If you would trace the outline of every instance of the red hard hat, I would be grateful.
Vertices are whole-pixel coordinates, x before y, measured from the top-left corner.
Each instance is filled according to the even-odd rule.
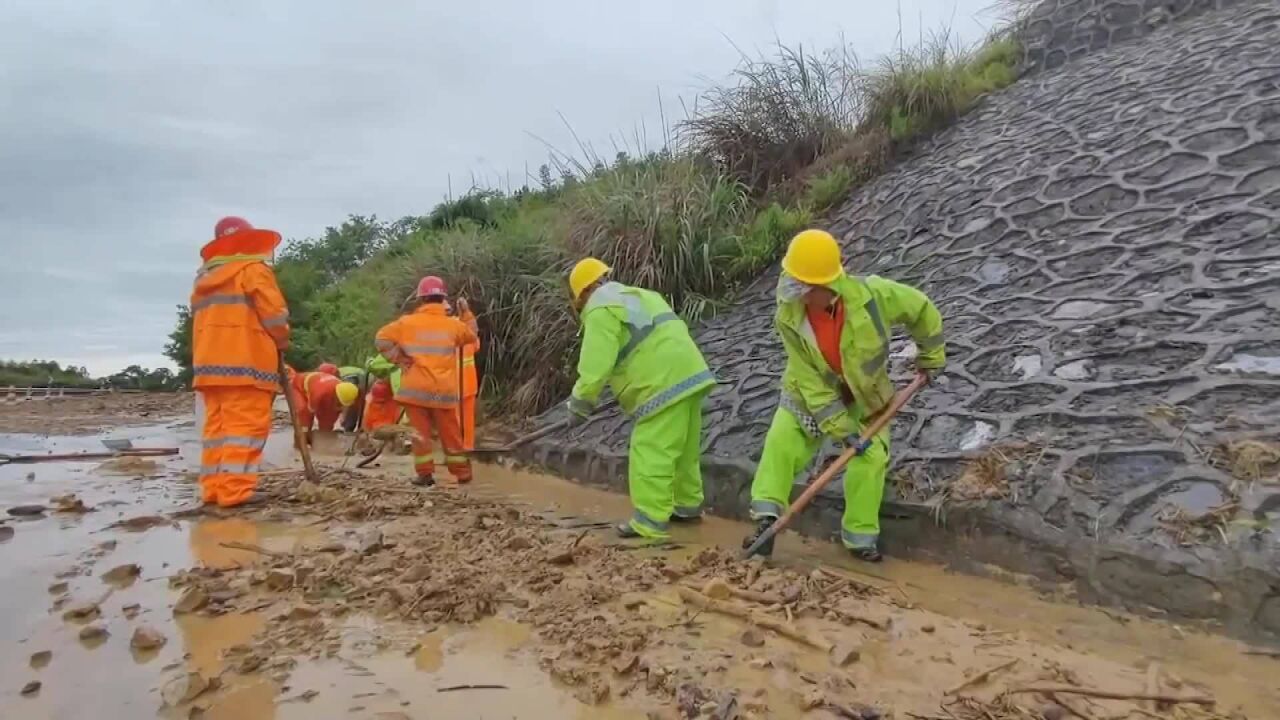
[[[229,216],[223,218],[216,223],[215,228],[215,238],[221,237],[245,230],[254,230],[253,226],[244,218],[233,216]]]
[[[417,288],[417,298],[427,297],[442,296],[448,295],[444,281],[440,277],[434,276],[425,276],[420,281]]]
[[[378,400],[387,400],[391,399],[393,395],[391,386],[386,380],[378,380],[372,385],[371,392],[372,397]]]
[[[321,364],[316,368],[316,372],[328,374],[337,377],[339,374],[339,369],[335,364],[326,362]]]

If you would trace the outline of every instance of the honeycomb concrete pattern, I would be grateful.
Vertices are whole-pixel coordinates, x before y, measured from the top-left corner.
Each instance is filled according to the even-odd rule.
[[[895,465],[885,513],[885,542],[891,554],[928,556],[972,569],[989,562],[1074,585],[1084,599],[1211,621],[1236,634],[1260,637],[1280,632],[1280,485],[1243,482],[1224,471],[1213,452],[1223,442],[1244,438],[1278,439],[1280,401],[1280,3],[1239,3],[1019,81],[853,196],[832,218],[851,268],[915,284],[930,294],[944,312],[949,355],[947,373],[913,402],[893,427]],[[752,472],[777,400],[784,358],[771,326],[776,268],[744,291],[733,307],[695,332],[720,384],[705,405],[704,467],[710,508],[721,514],[744,517]],[[584,481],[625,488],[628,421],[615,412],[571,438],[557,437],[533,447],[524,458]],[[971,459],[995,447],[1011,456],[1007,496],[961,501],[950,487]],[[1189,543],[1160,519],[1176,509],[1192,521],[1229,501],[1239,506],[1224,524]],[[840,489],[833,486],[800,521],[800,531],[832,537],[838,527]],[[901,336],[893,341],[893,375],[908,379],[913,345]]]
[[[1187,20],[1205,12],[1226,8],[1242,0],[1044,0],[1029,13],[1019,34],[1023,46],[1025,71],[1030,72],[1053,69],[1097,51],[1151,34],[1170,23]]]

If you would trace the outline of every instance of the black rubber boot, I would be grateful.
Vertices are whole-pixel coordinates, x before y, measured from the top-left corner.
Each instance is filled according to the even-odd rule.
[[[435,485],[435,481],[433,475],[429,474],[424,475],[417,475],[411,482],[416,486],[424,488],[428,488]]]
[[[742,546],[744,550],[749,548],[767,529],[771,527],[777,518],[761,518],[757,523],[755,531],[744,540]],[[770,557],[774,549],[775,535],[762,545],[758,549],[755,554],[764,557]]]
[[[669,521],[675,523],[696,523],[701,522],[703,518],[701,512],[700,514],[689,516],[685,516],[674,514],[670,516]]]
[[[874,563],[878,563],[883,560],[883,556],[876,547],[871,547],[867,548],[849,548],[850,553],[857,559],[865,562]]]

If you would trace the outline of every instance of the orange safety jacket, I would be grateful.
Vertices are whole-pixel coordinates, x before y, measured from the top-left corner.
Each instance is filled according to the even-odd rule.
[[[462,368],[462,393],[464,398],[477,397],[479,388],[478,381],[478,374],[475,357],[481,347],[478,340],[474,343],[469,343],[461,348],[462,356],[461,364]]]
[[[374,431],[381,427],[394,424],[398,422],[401,409],[393,399],[378,400],[371,395],[367,398],[362,420],[363,429],[367,431]]]
[[[336,394],[336,388],[343,380],[326,373],[312,371],[303,373],[293,372],[291,382],[294,392],[295,402],[317,414],[323,411],[338,413],[342,409]]]
[[[290,335],[288,307],[270,267],[266,264],[280,239],[279,233],[262,230],[247,230],[218,238],[206,244],[200,252],[205,262],[197,273],[190,305],[193,321],[193,387],[247,386],[272,391],[280,391],[278,353],[288,347]]]
[[[425,303],[413,311],[379,329],[374,345],[385,357],[403,368],[400,387],[394,399],[402,405],[447,409],[456,407],[460,401],[458,367],[458,354],[463,346],[480,341],[475,331],[475,317],[469,311],[461,319],[449,316],[442,303]]]

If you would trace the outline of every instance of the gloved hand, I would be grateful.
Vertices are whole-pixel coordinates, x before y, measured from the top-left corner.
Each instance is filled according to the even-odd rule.
[[[942,372],[942,368],[924,368],[916,367],[916,375],[926,377],[926,382],[929,384],[933,383]]]
[[[566,424],[566,428],[573,428],[581,425],[585,423],[587,419],[585,416],[579,414],[573,409],[572,400],[566,402],[566,408],[568,412],[568,418]]]
[[[856,449],[860,455],[864,451],[871,445],[871,440],[863,441],[859,434],[851,434],[836,443],[842,450]]]

